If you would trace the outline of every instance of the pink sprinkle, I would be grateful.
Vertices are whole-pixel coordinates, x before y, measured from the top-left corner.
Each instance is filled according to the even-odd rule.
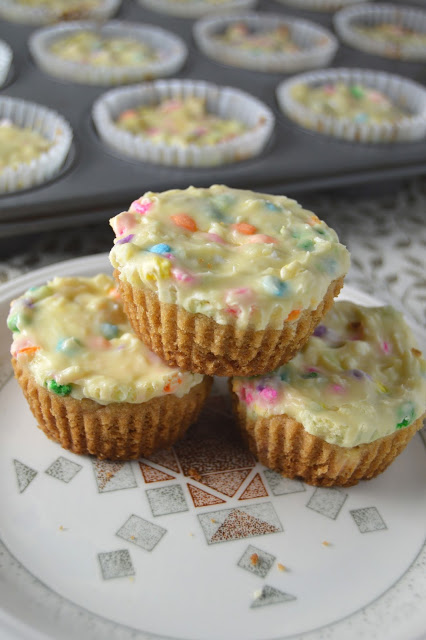
[[[226,244],[226,241],[220,236],[218,234],[212,233],[208,232],[210,233],[199,234],[201,235],[207,239],[220,244]]]
[[[247,238],[247,243],[260,243],[271,244],[275,244],[279,241],[271,236],[263,234],[254,234],[256,235],[252,235]]]
[[[260,394],[264,400],[268,402],[272,402],[276,399],[278,394],[276,390],[275,389],[266,387],[260,393]]]
[[[136,200],[132,202],[131,209],[135,210],[137,212],[142,215],[146,214],[151,208],[153,206],[153,202],[146,198],[141,199],[143,200]]]
[[[325,94],[329,95],[333,95],[334,94],[336,90],[334,86],[332,85],[325,85],[323,89]]]
[[[345,393],[345,390],[343,386],[337,384],[333,384],[332,387],[333,392],[337,394],[341,394]]]
[[[230,314],[237,317],[240,315],[241,310],[236,306],[229,306],[225,308],[225,311]]]
[[[88,340],[88,345],[91,349],[96,350],[103,350],[109,348],[110,348],[111,344],[108,340],[101,336],[91,336]]]
[[[388,342],[384,341],[382,345],[383,351],[385,354],[389,354],[391,351],[391,347]]]
[[[181,269],[174,267],[176,268],[172,268],[171,272],[174,278],[179,281],[182,282],[191,283],[189,282],[193,282],[197,279],[191,274]]]
[[[315,367],[308,367],[307,370],[308,372],[312,372],[319,373],[319,369]]]
[[[245,401],[247,404],[251,404],[253,401],[254,400],[253,395],[251,392],[245,391]]]

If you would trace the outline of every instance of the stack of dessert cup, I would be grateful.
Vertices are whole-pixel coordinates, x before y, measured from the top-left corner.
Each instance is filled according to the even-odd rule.
[[[110,459],[138,458],[173,444],[196,418],[209,391],[212,375],[229,376],[235,416],[241,435],[260,462],[286,476],[321,486],[349,486],[382,472],[403,449],[422,423],[426,387],[425,364],[401,315],[389,307],[365,309],[349,302],[334,302],[349,266],[349,252],[338,240],[336,233],[315,215],[291,199],[215,185],[207,189],[193,188],[146,194],[110,221],[117,238],[110,255],[116,286],[108,276],[57,279],[26,294],[13,303],[8,324],[14,333],[13,366],[38,424],[47,435],[73,451]]]

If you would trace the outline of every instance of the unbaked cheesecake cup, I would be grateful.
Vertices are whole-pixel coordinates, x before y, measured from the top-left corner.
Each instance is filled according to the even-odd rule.
[[[33,159],[29,163],[25,162],[5,167],[0,173],[0,193],[7,193],[29,188],[42,184],[55,176],[59,172],[69,153],[73,137],[72,129],[67,121],[60,115],[54,111],[38,104],[14,98],[3,96],[0,100],[0,121],[3,126],[13,125],[20,128],[27,128],[37,133],[47,140],[50,145],[48,149]]]
[[[51,27],[46,27],[37,31],[30,37],[29,47],[33,57],[39,67],[47,73],[64,80],[96,85],[108,85],[127,84],[153,78],[171,75],[177,72],[183,65],[187,56],[187,48],[181,38],[159,27],[146,24],[137,24],[121,21],[110,21],[103,25],[87,21],[78,21],[59,24]],[[147,45],[155,55],[154,59],[131,65],[102,66],[88,63],[66,60],[51,51],[51,46],[63,39],[88,31],[97,33],[100,37],[127,39]]]
[[[324,134],[354,142],[375,143],[408,142],[420,140],[426,135],[426,89],[416,82],[400,76],[379,71],[351,68],[336,68],[303,73],[281,83],[276,90],[277,100],[283,113],[302,127]],[[407,112],[406,116],[395,122],[370,123],[364,120],[356,121],[350,118],[325,115],[317,112],[295,99],[292,94],[294,88],[299,84],[314,88],[341,83],[346,85],[370,89],[386,96],[400,109]]]
[[[230,87],[223,87],[202,81],[184,80],[161,80],[127,88],[114,89],[106,93],[95,102],[92,112],[93,120],[100,139],[109,147],[120,154],[141,161],[157,164],[185,167],[206,167],[241,161],[258,155],[263,151],[273,131],[275,120],[273,113],[264,103],[247,93]],[[242,123],[247,131],[229,140],[203,146],[192,143],[184,146],[162,142],[155,143],[146,137],[135,135],[118,127],[115,122],[121,113],[143,106],[155,106],[167,100],[180,100],[191,97],[199,98],[205,101],[207,111],[223,119],[233,119]]]
[[[239,11],[253,8],[256,4],[257,0],[136,0],[143,6],[155,11],[185,18],[197,18],[210,13],[219,13],[229,11]]]
[[[257,71],[272,72],[293,72],[308,68],[315,68],[328,65],[336,53],[338,46],[337,40],[329,31],[320,26],[308,21],[284,16],[280,14],[258,13],[246,13],[207,17],[195,23],[193,33],[198,46],[207,56],[222,63]],[[281,26],[288,29],[292,40],[296,46],[298,50],[281,52],[271,51],[250,51],[219,40],[216,36],[224,34],[228,28],[238,24],[242,24],[248,27],[251,32],[263,32],[276,29]]]
[[[0,0],[0,17],[13,22],[36,25],[53,23],[65,20],[72,20],[87,19],[101,21],[107,20],[117,12],[121,4],[121,0],[69,0],[68,3],[62,2],[55,6],[53,1],[50,7],[47,2],[44,7],[40,1],[39,6],[26,5],[18,0]]]
[[[394,58],[402,60],[426,61],[426,11],[415,7],[406,7],[401,4],[395,5],[378,3],[347,7],[338,12],[333,18],[335,28],[342,41],[352,47],[365,52],[389,58]],[[408,29],[423,36],[423,42],[417,43],[408,41],[394,42],[389,38],[377,39],[367,33],[360,33],[356,27],[366,27],[371,28],[378,27],[383,24],[387,24]]]
[[[13,56],[12,50],[8,44],[2,40],[0,40],[0,87],[2,87],[7,79],[12,62]]]
[[[296,8],[303,10],[322,11],[326,12],[335,11],[351,4],[366,2],[366,0],[278,0],[281,4]]]

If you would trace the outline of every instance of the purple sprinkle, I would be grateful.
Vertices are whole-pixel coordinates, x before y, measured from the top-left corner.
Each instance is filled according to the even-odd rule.
[[[123,244],[131,242],[135,234],[130,234],[122,238],[121,238],[115,242],[117,243],[115,244]]]
[[[316,337],[322,338],[327,332],[328,330],[326,326],[324,325],[318,325],[312,334]]]
[[[264,390],[266,388],[265,385],[259,384],[261,385],[259,385],[256,387],[257,391],[261,391],[260,392]]]
[[[23,304],[26,308],[33,309],[35,305],[34,304],[31,300],[25,298],[23,299],[22,300]]]
[[[360,370],[356,369],[354,369],[350,371],[350,372],[352,376],[358,379],[362,379],[364,377],[364,373]]]

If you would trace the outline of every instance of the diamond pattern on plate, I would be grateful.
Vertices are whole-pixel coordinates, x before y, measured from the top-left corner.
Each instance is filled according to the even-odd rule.
[[[62,482],[69,483],[82,468],[80,464],[71,461],[66,458],[61,456],[51,464],[45,472],[52,477],[62,481]]]
[[[272,492],[275,496],[300,492],[306,491],[304,484],[300,481],[284,477],[276,471],[265,469],[263,472],[266,478],[269,487]]]
[[[339,514],[342,507],[348,496],[349,495],[342,490],[337,488],[317,488],[311,497],[306,506],[311,509],[331,519],[335,520]]]
[[[139,466],[141,470],[145,483],[150,483],[161,482],[169,480],[176,480],[175,476],[172,476],[149,465],[145,463],[139,462]]]
[[[158,451],[150,456],[148,460],[166,468],[177,473],[180,471],[179,466],[174,452],[172,449],[168,450],[164,449]]]
[[[239,441],[231,440],[221,437],[207,436],[203,439],[193,438],[188,437],[182,440],[174,446],[174,447],[185,476],[193,476],[194,469],[201,476],[206,474],[241,469],[253,468],[255,464],[253,456]]]
[[[296,597],[290,594],[281,591],[271,586],[265,585],[257,597],[256,596],[251,605],[251,608],[263,607],[263,606],[288,602],[296,600]]]
[[[211,506],[225,503],[225,501],[218,497],[199,488],[194,485],[187,483],[188,488],[192,498],[194,505],[196,508],[200,507]]]
[[[374,531],[385,530],[387,527],[376,507],[367,507],[359,509],[351,510],[350,513],[359,529],[360,533],[365,533]]]
[[[135,573],[132,561],[128,549],[99,553],[98,557],[101,569],[102,576],[105,580],[134,575]]]
[[[111,491],[128,489],[137,487],[137,486],[132,467],[130,462],[110,462],[97,460],[93,460],[92,462],[99,493],[102,493]]]
[[[229,497],[233,497],[249,474],[251,470],[249,469],[242,470],[238,470],[220,473],[214,473],[202,475],[198,480],[201,483]]]
[[[198,515],[199,520],[202,527],[208,544],[212,544],[274,533],[282,531],[283,529],[273,506],[271,503],[263,503],[249,506],[220,510]]]
[[[268,493],[264,485],[259,473],[257,473],[241,495],[239,500],[243,500],[259,498],[268,496]]]
[[[152,513],[155,517],[179,512],[188,511],[188,507],[182,488],[179,484],[178,484],[145,490],[148,498]]]
[[[167,530],[136,515],[131,515],[121,528],[117,532],[117,536],[142,548],[148,551],[152,551],[162,538],[167,531]]]
[[[15,459],[13,461],[18,485],[19,493],[22,493],[29,485],[36,476],[38,472],[19,461]]]
[[[249,545],[239,561],[238,566],[252,573],[261,578],[265,578],[273,565],[276,558],[275,556],[264,551],[252,545]]]

